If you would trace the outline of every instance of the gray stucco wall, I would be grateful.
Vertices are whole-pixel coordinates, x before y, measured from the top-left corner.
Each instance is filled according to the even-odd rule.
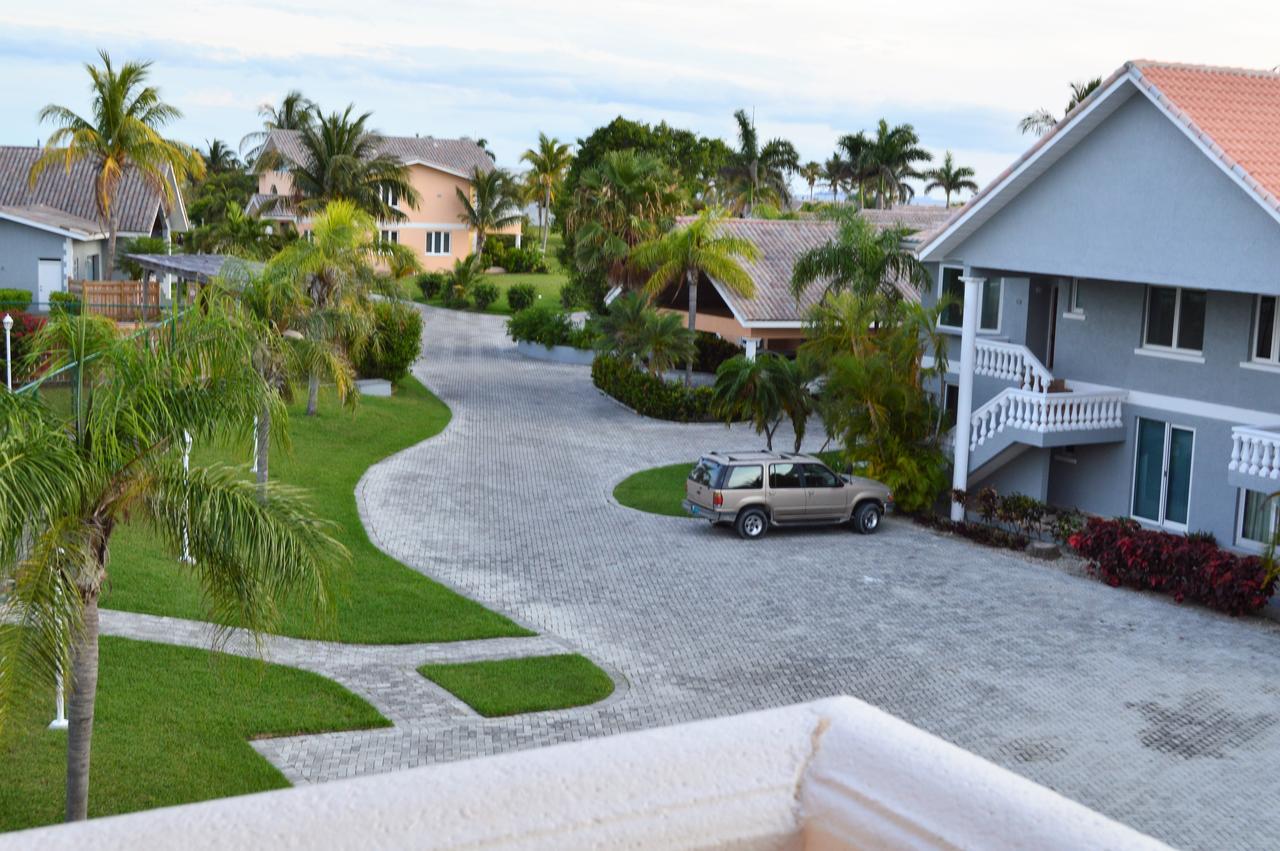
[[[105,268],[106,240],[94,240],[96,241],[73,242],[73,269],[70,273],[71,277],[82,279],[89,277],[90,265],[89,259],[95,255],[99,255],[97,280],[107,279]]]
[[[1241,292],[1280,293],[1280,225],[1144,97],[1136,95],[948,255],[973,266],[1033,273],[1192,286]]]
[[[29,290],[34,296],[37,290],[38,261],[43,258],[50,259],[61,259],[63,254],[64,238],[56,234],[8,221],[0,221],[0,288],[12,288]]]

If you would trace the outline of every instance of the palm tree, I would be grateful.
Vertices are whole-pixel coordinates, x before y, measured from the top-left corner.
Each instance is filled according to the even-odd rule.
[[[614,355],[629,363],[635,363],[643,360],[645,348],[645,324],[650,314],[654,313],[647,298],[639,293],[629,292],[620,295],[608,305],[608,309],[595,320],[595,328],[597,332],[596,347],[599,351]]]
[[[832,202],[836,204],[839,200],[839,189],[847,175],[847,163],[837,155],[828,158],[823,166],[823,177],[832,190]]]
[[[366,126],[372,113],[353,115],[354,105],[348,105],[343,112],[317,117],[301,129],[298,139],[303,153],[302,162],[292,163],[291,170],[298,209],[307,214],[324,209],[331,201],[346,200],[379,221],[401,221],[407,218],[398,205],[405,204],[416,209],[421,197],[410,181],[409,168],[395,156],[379,151],[381,136]]]
[[[688,289],[688,330],[695,333],[698,285],[700,277],[705,274],[721,285],[746,298],[754,297],[755,289],[754,282],[739,261],[755,262],[761,254],[753,242],[741,237],[720,233],[724,215],[716,210],[705,210],[688,225],[670,231],[661,237],[637,246],[632,255],[633,261],[639,268],[654,269],[645,285],[646,292],[654,296],[673,284],[684,283]],[[691,357],[686,365],[686,384],[692,385],[693,362]]]
[[[519,211],[515,188],[507,172],[500,169],[485,171],[476,167],[471,177],[470,195],[459,187],[454,190],[464,210],[458,214],[458,219],[476,233],[475,255],[482,254],[485,242],[490,233],[520,222],[523,218]]]
[[[487,154],[491,161],[496,162],[496,155],[489,146],[489,142],[485,137],[480,137],[474,140],[476,145]]]
[[[973,179],[975,173],[972,168],[955,165],[952,152],[947,149],[941,166],[924,172],[923,176],[930,181],[925,188],[926,194],[936,189],[942,189],[945,194],[945,204],[949,208],[952,194],[967,190],[973,192],[977,192],[979,187]]]
[[[530,164],[530,178],[541,190],[537,201],[540,225],[542,229],[541,250],[544,255],[547,249],[550,207],[572,160],[570,145],[561,143],[555,138],[550,138],[540,131],[537,149],[526,150],[520,159]]]
[[[202,229],[196,242],[199,250],[214,253],[222,253],[253,260],[266,260],[274,251],[269,221],[245,212],[238,202],[228,201],[224,217]]]
[[[56,125],[39,158],[33,163],[28,176],[30,186],[35,187],[43,171],[57,162],[69,172],[78,161],[90,161],[96,173],[95,195],[100,218],[109,236],[104,268],[108,276],[114,275],[118,225],[114,202],[126,173],[134,172],[171,207],[176,200],[175,187],[190,178],[198,179],[204,175],[204,161],[191,146],[160,136],[163,127],[182,116],[179,110],[161,100],[159,90],[147,83],[151,62],[126,62],[117,71],[106,52],[100,51],[102,66],[86,64],[92,91],[91,118],[84,118],[67,107],[49,103],[38,112],[38,120]]]
[[[204,161],[206,173],[211,174],[218,174],[241,169],[241,164],[234,151],[222,141],[216,138],[206,141],[206,149],[200,152]]]
[[[772,451],[772,439],[784,417],[781,392],[775,380],[775,370],[771,368],[774,362],[783,359],[777,354],[765,352],[752,359],[740,354],[723,362],[718,369],[713,389],[712,406],[717,415],[727,424],[745,420],[751,424],[757,433],[766,436],[766,450]]]
[[[815,161],[809,161],[802,166],[799,170],[799,174],[805,181],[809,188],[809,201],[813,202],[814,189],[817,182],[822,178],[824,173],[822,165]]]
[[[868,179],[873,176],[874,169],[869,155],[873,145],[864,132],[853,134],[846,134],[837,139],[837,151],[834,157],[843,164],[843,177],[847,181],[851,195],[856,188],[859,208],[865,207],[865,190]]]
[[[1038,136],[1042,136],[1057,125],[1061,119],[1048,110],[1041,108],[1023,117],[1018,123],[1019,131],[1025,134],[1034,132]],[[1070,82],[1071,95],[1063,115],[1064,118],[1090,95],[1101,86],[1102,80],[1099,76],[1084,82]]]
[[[697,356],[696,337],[692,331],[682,326],[678,313],[660,312],[650,309],[645,314],[639,329],[638,343],[642,358],[646,361],[650,374],[661,377],[681,361],[690,362]]]
[[[450,272],[448,284],[454,300],[461,301],[466,298],[476,284],[482,280],[483,273],[481,257],[478,253],[465,258],[455,260],[453,268]]]
[[[406,247],[380,241],[374,219],[349,201],[331,202],[314,221],[310,239],[295,241],[274,257],[267,266],[267,275],[278,275],[295,283],[305,294],[309,302],[307,318],[302,333],[311,344],[326,346],[349,364],[359,353],[373,332],[373,315],[369,294],[378,284],[373,266],[398,252],[409,251]],[[308,364],[308,416],[316,415],[320,380],[328,372],[319,361]]]
[[[314,120],[319,107],[297,90],[290,90],[282,99],[278,107],[263,103],[258,110],[258,115],[263,118],[263,129],[248,134],[241,140],[240,149],[248,163],[261,170],[278,167],[278,161],[262,162],[263,146],[272,130],[290,130],[299,131],[310,125]],[[249,151],[245,151],[246,146],[250,146]]]
[[[753,120],[749,118],[744,110],[740,109],[733,114],[738,126],[738,150],[731,153],[730,162],[722,171],[722,178],[734,209],[744,217],[749,217],[757,200],[768,200],[783,208],[790,200],[788,176],[799,169],[799,158],[794,146],[785,139],[773,139],[761,146]]]
[[[331,610],[330,574],[347,553],[294,490],[273,488],[269,501],[259,500],[256,486],[228,467],[185,467],[180,450],[188,436],[203,441],[230,441],[243,436],[254,414],[268,404],[280,418],[285,409],[251,366],[250,345],[232,315],[192,311],[145,345],[116,335],[108,320],[90,315],[53,317],[35,339],[36,351],[53,364],[79,363],[75,412],[63,416],[31,394],[0,394],[0,530],[0,575],[10,588],[0,607],[0,730],[9,721],[15,698],[29,687],[51,688],[62,672],[68,672],[69,722],[67,745],[66,819],[86,819],[98,673],[99,597],[109,575],[112,535],[123,523],[141,523],[172,553],[190,555],[184,568],[199,580],[211,623],[240,624],[259,634],[279,623],[282,602],[294,600]]]
[[[875,138],[868,140],[863,159],[865,180],[869,181],[874,189],[876,208],[890,208],[895,201],[905,202],[914,196],[914,189],[907,180],[922,177],[916,169],[917,164],[932,161],[932,155],[919,146],[919,138],[911,124],[902,124],[890,127],[885,119],[881,119],[878,124]]]
[[[845,210],[839,216],[839,229],[836,237],[825,244],[801,254],[793,267],[791,287],[797,299],[808,286],[818,281],[825,281],[826,293],[850,290],[863,295],[878,291],[895,300],[902,297],[897,285],[903,281],[920,290],[929,280],[924,267],[904,242],[909,233],[908,229],[891,227],[879,231],[864,218],[853,211]]]

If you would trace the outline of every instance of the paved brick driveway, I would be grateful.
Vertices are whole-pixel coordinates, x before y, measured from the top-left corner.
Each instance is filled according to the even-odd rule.
[[[416,371],[455,411],[445,433],[373,467],[359,486],[359,501],[372,538],[390,554],[549,636],[588,654],[620,680],[619,693],[599,707],[485,722],[456,705],[424,705],[418,718],[400,708],[395,729],[254,743],[297,781],[453,759],[844,694],[853,695],[1169,842],[1194,847],[1269,847],[1280,833],[1277,650],[1280,630],[1269,622],[1235,620],[1132,593],[891,520],[872,538],[837,530],[778,533],[752,544],[694,521],[651,516],[619,507],[608,497],[615,481],[632,470],[689,459],[705,448],[759,445],[753,434],[716,426],[681,426],[640,419],[594,391],[586,369],[520,360],[495,317],[428,310],[425,358]]]

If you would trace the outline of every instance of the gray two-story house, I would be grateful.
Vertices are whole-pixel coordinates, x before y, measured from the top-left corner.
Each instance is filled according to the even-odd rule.
[[[1280,487],[1280,75],[1268,72],[1144,62],[1129,62],[925,242],[919,252],[934,278],[930,301],[947,292],[956,300],[943,317],[944,330],[952,332],[946,404],[955,412],[955,485],[971,489],[987,484],[1106,516],[1131,517],[1146,525],[1180,532],[1209,531],[1225,546],[1256,551],[1276,530],[1275,502],[1266,498]]]

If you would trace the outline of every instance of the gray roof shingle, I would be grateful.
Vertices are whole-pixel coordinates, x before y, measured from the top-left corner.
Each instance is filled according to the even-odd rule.
[[[41,154],[41,148],[21,146],[0,146],[0,206],[14,208],[49,208],[84,221],[99,222],[100,218],[95,193],[95,170],[93,164],[83,159],[73,164],[69,172],[56,163],[45,170],[34,188],[30,187],[28,178],[31,166]],[[137,171],[130,169],[125,173],[114,201],[118,230],[123,233],[150,233],[162,200],[161,193],[150,187]]]
[[[431,137],[412,137],[380,136],[377,146],[378,152],[390,154],[404,162],[421,162],[444,171],[466,176],[470,175],[477,167],[487,174],[494,169],[494,163],[484,149],[470,139],[446,139]],[[299,163],[306,159],[298,131],[284,130],[272,130],[264,147],[269,150],[273,149],[290,162]]]

